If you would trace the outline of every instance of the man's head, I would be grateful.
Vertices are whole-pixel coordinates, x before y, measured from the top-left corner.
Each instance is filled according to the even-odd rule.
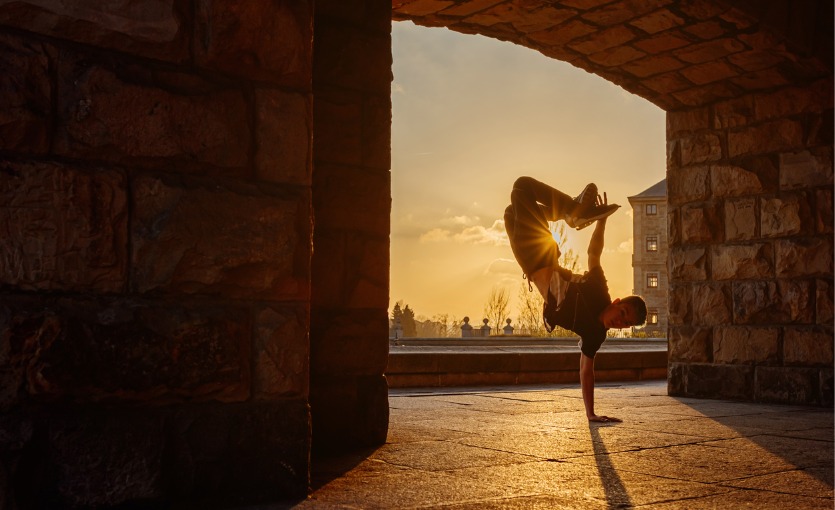
[[[601,312],[600,318],[606,328],[614,328],[616,329],[642,325],[646,321],[647,309],[644,300],[638,296],[629,296],[622,299],[617,298]]]

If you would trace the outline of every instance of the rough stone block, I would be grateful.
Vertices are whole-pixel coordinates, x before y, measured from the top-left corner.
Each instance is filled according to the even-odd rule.
[[[833,248],[832,237],[787,239],[776,241],[775,247],[776,255],[776,272],[778,277],[819,276],[833,275]]]
[[[692,319],[693,302],[692,289],[691,285],[682,285],[675,282],[671,282],[669,298],[669,322],[671,326],[690,324]]]
[[[49,147],[49,138],[52,88],[49,81],[51,63],[49,55],[53,50],[41,43],[0,35],[0,67],[3,71],[0,75],[0,149],[20,151],[30,153],[45,153]],[[0,5],[0,20],[6,8]]]
[[[737,76],[738,70],[723,60],[715,61],[698,64],[685,67],[679,71],[687,80],[697,85],[704,85],[722,81]]]
[[[135,411],[99,413],[77,409],[71,414],[46,416],[38,426],[42,432],[24,453],[19,465],[18,478],[27,482],[18,485],[19,497],[38,508],[95,508],[114,507],[126,502],[145,501],[159,501],[164,494],[161,472],[165,447],[164,421],[161,414]]]
[[[670,328],[669,341],[669,358],[670,362],[686,362],[697,363],[712,362],[711,354],[713,350],[712,341],[712,328],[678,327]]]
[[[388,305],[388,281],[389,255],[388,238],[364,235],[353,232],[330,230],[317,228],[315,242],[318,255],[314,253],[312,268],[314,293],[312,297],[314,306],[356,309],[375,308],[386,309]]]
[[[153,82],[146,75],[150,72],[134,68],[119,68],[116,72],[89,64],[87,60],[63,54],[59,71],[58,126],[56,132],[55,151],[65,156],[169,168],[174,164],[179,171],[206,171],[213,168],[241,168],[247,164],[251,145],[250,123],[248,119],[248,107],[240,90],[216,90],[215,86],[189,75],[155,73]]]
[[[363,98],[361,94],[353,91],[331,91],[317,92],[314,107],[314,124],[316,128],[314,143],[314,155],[316,162],[318,175],[318,165],[325,162],[345,165],[362,166],[362,149],[363,145],[362,130]]]
[[[668,140],[678,138],[710,127],[710,108],[695,108],[691,109],[678,111],[669,111],[666,115],[667,136]]]
[[[817,80],[808,87],[787,87],[768,94],[755,94],[755,109],[758,120],[780,118],[801,113],[814,113],[833,106],[833,89],[832,78]]]
[[[755,154],[764,154],[777,151],[794,150],[804,146],[803,137],[803,127],[801,123],[795,120],[787,119],[782,119],[735,130],[731,130],[728,134],[728,156],[732,158],[740,156]]]
[[[568,46],[572,49],[580,53],[587,55],[595,53],[617,46],[623,45],[637,38],[636,32],[632,28],[625,26],[613,26],[613,27],[596,31],[593,37],[587,36],[572,42]]]
[[[765,198],[760,199],[760,229],[762,237],[781,237],[799,234],[810,234],[814,226],[808,197],[806,193],[797,193],[791,194],[785,193],[777,197]]]
[[[276,0],[268,2],[251,2],[244,0],[221,1],[217,0],[197,0],[196,5],[196,27],[193,45],[198,65],[226,72],[253,80],[264,81],[310,91],[312,76],[313,7],[311,1],[285,0]]]
[[[3,388],[0,409],[31,401],[46,401],[61,398],[72,402],[131,401],[167,402],[185,399],[195,401],[206,400],[237,401],[249,397],[251,326],[248,311],[240,308],[191,307],[164,303],[152,305],[128,300],[96,301],[60,299],[47,301],[34,298],[7,297],[0,302],[0,336],[3,340],[0,373]]]
[[[735,282],[733,286],[734,324],[781,324],[785,323],[806,324],[812,324],[814,311],[812,307],[813,287],[809,281],[803,280],[780,280],[776,281],[753,281]]]
[[[241,184],[226,187],[210,182],[193,182],[185,184],[161,177],[139,176],[133,182],[132,264],[131,285],[137,293],[162,292],[176,294],[210,294],[235,298],[277,300],[304,300],[309,292],[310,251],[309,196],[288,194],[272,196],[257,186]]]
[[[724,57],[741,51],[746,49],[745,45],[739,40],[732,38],[722,38],[695,44],[691,44],[675,53],[676,58],[689,63],[702,63],[718,61]]]
[[[684,168],[668,172],[668,195],[670,204],[675,205],[680,205],[685,203],[704,200],[708,197],[709,191],[708,181],[709,171],[709,167],[705,166]]]
[[[633,42],[634,46],[650,54],[660,54],[686,46],[691,42],[685,35],[677,32],[669,31],[669,32],[646,38],[642,38]]]
[[[713,246],[711,256],[711,263],[712,277],[717,280],[761,279],[774,277],[774,261],[773,248],[771,244],[755,244],[751,245],[731,245]]]
[[[697,397],[721,398],[750,400],[754,398],[754,367],[749,365],[709,364],[690,364],[683,367],[684,389],[683,395]]]
[[[0,283],[25,290],[60,290],[117,292],[125,290],[127,266],[127,180],[122,172],[109,170],[91,172],[49,163],[0,163],[0,229],[4,233],[0,238]]]
[[[257,146],[255,159],[256,169],[256,177],[261,180],[279,183],[310,185],[312,172],[312,99],[309,95],[284,92],[279,90],[260,89],[256,90],[256,130]]]
[[[653,34],[683,25],[686,22],[680,16],[667,9],[660,9],[628,22],[631,25],[637,27],[649,34]]]
[[[833,233],[833,219],[835,211],[835,207],[833,207],[833,193],[832,189],[816,190],[815,213],[816,233]]]
[[[693,319],[692,323],[695,325],[719,325],[730,324],[732,319],[732,303],[731,290],[729,285],[713,283],[697,284],[694,286],[693,299]]]
[[[283,396],[306,396],[308,391],[309,367],[309,338],[308,333],[309,313],[306,308],[282,308],[274,306],[259,310],[256,315],[255,326],[255,338],[253,350],[253,398],[258,399],[272,399]]]
[[[365,446],[379,446],[386,441],[389,417],[388,386],[385,376],[379,375],[356,377],[318,374],[311,388],[311,401],[313,435],[316,439],[313,444],[314,452],[320,451],[330,453],[352,450]]]
[[[670,250],[669,258],[670,270],[670,277],[678,281],[702,281],[706,279],[706,264],[707,260],[705,248],[696,248],[690,249],[674,248]]]
[[[682,166],[687,166],[705,163],[721,159],[722,155],[721,141],[718,135],[712,132],[700,132],[681,139],[681,162]]]
[[[36,33],[98,47],[112,49],[140,56],[182,63],[189,55],[188,31],[182,27],[183,14],[188,4],[179,0],[138,0],[129,2],[102,2],[95,0],[77,0],[73,2],[34,0],[11,1],[0,4],[0,23]]]
[[[311,434],[310,407],[305,399],[286,399],[277,401],[240,404],[193,406],[177,409],[169,418],[169,432],[163,478],[172,500],[201,508],[223,508],[296,498],[306,496],[309,481]]]
[[[751,94],[743,97],[720,102],[715,105],[713,109],[712,126],[715,129],[727,129],[745,126],[751,122],[754,117],[754,102]]]
[[[757,200],[754,198],[740,198],[742,199],[727,200],[724,205],[725,217],[725,233],[727,241],[731,241],[748,240],[757,237]]]
[[[386,33],[370,33],[349,25],[324,22],[317,19],[316,26],[316,55],[313,72],[318,86],[324,84],[390,95],[392,75],[391,70],[392,61],[390,35]]]
[[[356,375],[375,375],[384,373],[386,367],[389,347],[388,340],[388,317],[385,308],[370,310],[341,310],[313,308],[311,312],[310,336],[311,340],[311,373],[323,376]]]
[[[667,214],[668,226],[667,224],[668,232],[668,247],[676,247],[681,245],[680,209],[677,207],[670,207]]]
[[[577,38],[590,34],[596,30],[594,26],[584,22],[580,18],[575,18],[570,21],[560,24],[552,28],[536,32],[532,32],[527,35],[529,39],[541,44],[554,48],[558,48]],[[470,22],[471,18],[467,18],[466,22]]]
[[[788,189],[805,188],[833,184],[833,170],[831,158],[827,158],[815,155],[808,151],[781,153],[779,159],[780,189]]]
[[[717,327],[714,332],[713,353],[713,361],[717,363],[740,364],[776,364],[779,360],[779,340],[780,332],[778,328],[756,328],[735,326],[737,327]]]
[[[737,166],[723,165],[715,165],[711,167],[711,189],[713,196],[718,197],[751,195],[763,192],[763,186],[757,174]]]
[[[391,199],[390,173],[319,163],[314,180],[313,202],[316,213],[316,228],[343,230],[387,238],[389,234]]]
[[[833,363],[833,333],[831,327],[823,328],[786,328],[784,333],[783,346],[783,359],[786,366],[814,366],[831,367]]]
[[[687,205],[681,208],[682,241],[684,244],[697,243],[709,243],[722,242],[724,239],[723,225],[715,203],[698,203]]]
[[[756,367],[756,387],[755,398],[759,401],[792,404],[817,404],[820,400],[819,392],[820,378],[818,369],[808,368],[780,367]]]
[[[644,78],[658,74],[673,71],[679,69],[684,65],[678,60],[668,56],[649,56],[629,63],[623,66],[626,71],[640,78]],[[644,55],[642,52],[640,55]]]
[[[816,323],[831,325],[835,316],[833,309],[833,284],[831,279],[818,279],[816,282]]]

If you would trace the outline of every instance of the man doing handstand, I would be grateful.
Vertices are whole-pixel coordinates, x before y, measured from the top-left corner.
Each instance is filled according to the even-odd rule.
[[[612,301],[600,260],[603,249],[606,220],[619,206],[607,203],[605,196],[601,198],[595,185],[590,183],[577,198],[573,198],[558,190],[530,177],[521,177],[515,181],[511,195],[511,205],[505,210],[504,219],[512,250],[526,277],[544,297],[543,320],[549,333],[557,325],[576,333],[581,337],[580,382],[588,421],[609,422],[621,419],[594,414],[594,357],[605,339],[609,328],[622,328],[644,324],[647,312],[645,302],[639,296],[630,296]],[[558,264],[559,250],[547,222],[563,220],[572,228],[580,229],[597,222],[587,250],[589,271],[582,275],[572,273]]]

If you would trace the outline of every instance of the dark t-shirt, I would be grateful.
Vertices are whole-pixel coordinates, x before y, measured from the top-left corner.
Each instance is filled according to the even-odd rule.
[[[607,329],[599,319],[599,315],[611,302],[606,279],[602,269],[598,266],[581,276],[575,275],[568,287],[563,301],[557,307],[556,300],[550,293],[543,313],[546,325],[550,331],[555,326],[559,326],[577,333],[581,338],[580,346],[583,353],[592,359],[606,338]]]

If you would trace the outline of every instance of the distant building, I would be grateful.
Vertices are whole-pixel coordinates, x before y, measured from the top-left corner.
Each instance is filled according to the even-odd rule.
[[[627,198],[633,210],[633,293],[642,296],[647,304],[647,322],[644,328],[649,331],[659,331],[666,335],[668,324],[668,290],[667,257],[668,253],[667,232],[667,188],[665,179],[639,194]]]

